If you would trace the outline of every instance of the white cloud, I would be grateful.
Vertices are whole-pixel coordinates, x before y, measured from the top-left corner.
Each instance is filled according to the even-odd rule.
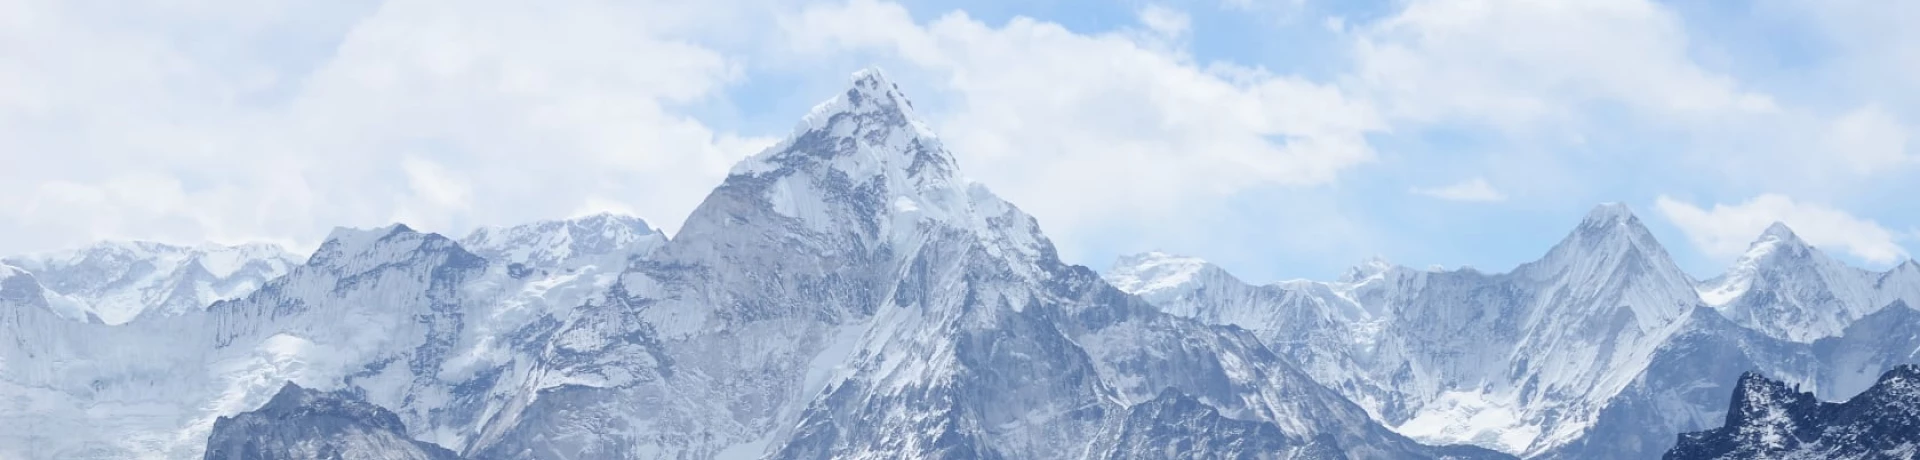
[[[1502,141],[1523,143],[1522,151],[1550,151],[1563,162],[1579,155],[1574,147],[1593,137],[1674,136],[1638,156],[1643,161],[1735,180],[1767,178],[1815,187],[1846,187],[1863,175],[1888,174],[1894,166],[1913,164],[1903,133],[1909,125],[1892,113],[1869,105],[1843,110],[1786,103],[1735,75],[1701,65],[1687,24],[1665,5],[1645,0],[1413,0],[1395,14],[1369,24],[1355,26],[1354,77],[1345,88],[1375,100],[1398,128],[1428,124],[1480,124],[1498,130]],[[1502,175],[1520,177],[1528,171],[1509,171]]]
[[[1148,5],[1140,10],[1138,14],[1141,23],[1155,32],[1165,36],[1181,36],[1187,33],[1191,24],[1190,16],[1185,12],[1158,5]]]
[[[1775,110],[1769,97],[1743,90],[1734,80],[1699,68],[1687,54],[1687,33],[1679,19],[1658,5],[1638,0],[1577,0],[1548,2],[1521,0],[1415,0],[1398,13],[1364,29],[1356,50],[1358,76],[1400,116],[1423,120],[1450,117],[1478,119],[1506,126],[1555,121],[1576,115],[1589,102],[1599,100],[1618,101],[1645,114],[1670,120],[1684,120],[1733,112],[1763,112]]]
[[[842,4],[809,8],[783,24],[796,51],[812,57],[867,51],[907,67],[911,74],[927,76],[937,94],[910,94],[915,98],[949,101],[929,114],[968,172],[1038,217],[1054,233],[1068,233],[1106,219],[1182,215],[1197,200],[1211,200],[1261,186],[1309,186],[1329,183],[1345,170],[1375,157],[1364,135],[1385,128],[1369,106],[1330,86],[1254,69],[1196,62],[1190,57],[1127,33],[1080,34],[1053,23],[1018,17],[996,28],[957,12],[919,23],[897,4],[857,0]]]
[[[1846,167],[1857,173],[1868,174],[1913,162],[1915,157],[1908,152],[1905,128],[1889,114],[1875,107],[1866,107],[1846,114],[1832,121],[1827,142],[1832,157],[1837,158]]]
[[[1682,230],[1693,244],[1706,254],[1725,259],[1731,259],[1745,252],[1750,244],[1773,222],[1783,222],[1807,243],[1829,249],[1837,249],[1860,259],[1879,264],[1895,263],[1908,255],[1907,251],[1897,243],[1898,235],[1872,220],[1856,217],[1844,211],[1814,203],[1797,202],[1786,196],[1775,194],[1761,194],[1744,203],[1732,205],[1714,204],[1709,210],[1663,195],[1655,201],[1658,211]]]
[[[468,228],[566,216],[577,209],[630,209],[671,231],[735,161],[769,142],[709,128],[677,108],[710,99],[741,76],[738,59],[689,41],[686,34],[711,32],[728,5],[693,10],[671,2],[541,2],[394,0],[379,2],[153,4],[133,2],[111,10],[53,1],[7,2],[0,25],[0,165],[0,254],[76,245],[107,238],[137,238],[179,242],[269,240],[309,247],[333,225],[374,226],[401,219],[426,230],[460,232]]]
[[[800,61],[790,70],[838,76],[877,55],[901,68],[914,93],[969,171],[1065,235],[1096,223],[1191,214],[1194,200],[1217,199],[1256,187],[1324,185],[1375,156],[1365,137],[1385,128],[1370,106],[1332,86],[1231,64],[1198,62],[1184,52],[1193,19],[1179,9],[1150,5],[1135,11],[1137,25],[1084,34],[1050,22],[1021,18],[992,26],[958,12],[917,22],[899,4],[863,1],[810,8],[673,2],[550,2],[392,0],[375,2],[142,4],[111,12],[50,1],[8,2],[0,19],[0,156],[0,255],[124,237],[178,242],[272,240],[308,248],[333,225],[373,226],[399,220],[426,230],[449,232],[603,210],[632,211],[671,232],[735,161],[772,141],[711,126],[688,107],[725,103],[723,90],[747,79],[749,66]],[[713,30],[763,30],[777,18],[786,18],[771,51],[721,50],[755,40]],[[780,96],[814,100],[829,94]]]
[[[1064,243],[1123,226],[1145,241],[1248,222],[1236,199],[1283,191],[1301,203],[1259,203],[1300,221],[1343,223],[1322,233],[1348,235],[1369,230],[1331,200],[1352,199],[1358,165],[1423,169],[1419,137],[1428,128],[1467,130],[1475,151],[1433,149],[1465,172],[1490,178],[1416,191],[1447,199],[1486,200],[1541,194],[1609,194],[1686,174],[1693,187],[1721,194],[1757,186],[1803,198],[1846,198],[1848,189],[1886,190],[1861,178],[1899,179],[1918,163],[1907,145],[1916,86],[1892,70],[1912,67],[1915,40],[1897,40],[1902,58],[1889,62],[1875,45],[1903,24],[1873,1],[1808,16],[1837,32],[1875,14],[1873,26],[1833,37],[1851,50],[1840,68],[1791,69],[1812,80],[1864,75],[1874,97],[1810,104],[1754,85],[1768,81],[1701,64],[1689,23],[1662,4],[1638,0],[1414,0],[1396,3],[1386,15],[1316,16],[1324,10],[1295,0],[1227,3],[1231,14],[1316,14],[1293,26],[1323,27],[1351,53],[1326,59],[1352,68],[1305,68],[1316,80],[1192,56],[1190,35],[1211,25],[1165,2],[1138,2],[1131,23],[1101,33],[1023,17],[989,23],[960,12],[916,18],[898,3],[858,0],[822,4],[566,0],[533,6],[507,1],[125,2],[107,10],[52,0],[0,1],[0,246],[0,254],[79,244],[102,238],[230,241],[264,239],[309,243],[334,225],[373,226],[401,218],[423,229],[447,231],[609,210],[636,213],[671,232],[736,159],[771,143],[701,109],[758,110],[757,101],[727,108],[727,90],[773,68],[826,79],[877,60],[895,72],[972,174],[1040,218]],[[1585,149],[1576,139],[1636,139],[1664,134],[1654,152]],[[1382,158],[1368,139],[1395,135],[1416,147]],[[817,100],[830,94],[762,93],[757,87],[744,98]],[[1645,178],[1583,168],[1597,163],[1653,171]],[[1247,240],[1304,240],[1261,233]],[[1742,249],[1757,228],[1732,237]]]
[[[1488,183],[1484,178],[1476,178],[1445,186],[1429,188],[1414,188],[1409,191],[1413,193],[1450,201],[1485,202],[1491,202],[1504,201],[1507,197]]]

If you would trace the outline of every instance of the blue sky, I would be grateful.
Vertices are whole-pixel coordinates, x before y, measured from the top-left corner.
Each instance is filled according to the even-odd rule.
[[[444,233],[601,211],[625,211],[671,231],[733,163],[783,136],[809,107],[839,90],[852,70],[878,64],[904,88],[972,175],[1036,216],[1070,261],[1103,268],[1118,254],[1157,249],[1208,258],[1251,280],[1326,278],[1373,254],[1406,265],[1506,269],[1542,254],[1598,202],[1628,203],[1692,274],[1714,276],[1772,221],[1784,221],[1813,243],[1853,263],[1878,269],[1906,259],[1920,234],[1920,165],[1907,134],[1920,118],[1919,33],[1920,6],[1858,1],[1429,0],[1336,2],[1315,0],[954,2],[950,1],[555,1],[536,7],[503,1],[270,1],[118,2],[27,0],[0,7],[0,254],[58,249],[107,238],[179,242],[267,240],[309,249],[333,226],[375,226],[395,221]]]

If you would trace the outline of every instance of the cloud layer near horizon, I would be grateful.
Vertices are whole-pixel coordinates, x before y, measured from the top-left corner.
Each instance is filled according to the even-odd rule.
[[[603,211],[636,214],[671,232],[734,162],[772,143],[811,103],[831,95],[848,71],[878,62],[896,76],[974,176],[1038,217],[1073,261],[1100,265],[1113,254],[1155,248],[1205,256],[1257,277],[1316,275],[1363,255],[1386,254],[1411,265],[1439,263],[1501,267],[1530,257],[1595,201],[1625,201],[1668,218],[1661,232],[1694,245],[1694,267],[1722,263],[1756,234],[1755,219],[1778,219],[1857,260],[1878,265],[1906,257],[1914,206],[1886,199],[1907,192],[1917,164],[1904,134],[1920,114],[1920,86],[1881,75],[1920,69],[1920,59],[1866,60],[1873,46],[1899,57],[1920,56],[1920,37],[1879,16],[1899,14],[1845,3],[1782,2],[1761,10],[1726,11],[1643,1],[1420,0],[1372,5],[1150,4],[1059,15],[1014,4],[952,7],[867,0],[800,2],[557,1],[534,7],[506,1],[135,2],[116,8],[33,0],[0,6],[0,254],[46,250],[106,239],[270,241],[308,249],[333,226],[374,226],[398,220],[441,233]],[[1776,22],[1823,48],[1804,62],[1766,61],[1779,50],[1740,34]],[[1487,246],[1468,234],[1524,231],[1540,235]],[[1288,36],[1282,48],[1255,47]]]

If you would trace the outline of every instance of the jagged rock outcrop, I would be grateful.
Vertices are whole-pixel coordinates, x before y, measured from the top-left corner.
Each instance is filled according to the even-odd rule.
[[[214,424],[204,459],[213,460],[457,460],[458,456],[445,448],[412,439],[396,415],[344,392],[321,392],[288,383],[262,407],[230,417],[220,417]]]
[[[1888,371],[1866,391],[1842,403],[1827,403],[1800,389],[1752,372],[1742,375],[1736,387],[1724,426],[1709,431],[1683,434],[1674,448],[1664,456],[1669,460],[1703,460],[1765,458],[1848,459],[1910,459],[1920,455],[1920,366],[1904,365]]]

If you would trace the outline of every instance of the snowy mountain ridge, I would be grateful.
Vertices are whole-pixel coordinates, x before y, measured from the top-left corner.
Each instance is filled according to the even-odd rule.
[[[664,244],[667,239],[666,235],[637,217],[601,213],[572,219],[543,221],[508,227],[488,227],[477,229],[460,241],[463,246],[491,260],[506,264],[521,264],[525,266],[552,266],[563,265],[564,261],[582,256],[617,254],[643,255]]]
[[[1823,388],[1859,390],[1857,372],[1874,372],[1915,358],[1898,349],[1909,338],[1862,330],[1847,340],[1834,339],[1888,305],[1911,305],[1905,299],[1920,282],[1901,267],[1877,274],[1835,262],[1798,239],[1783,224],[1770,227],[1726,276],[1698,284],[1683,274],[1625,205],[1603,204],[1588,214],[1570,235],[1541,258],[1501,275],[1474,271],[1416,270],[1370,261],[1332,282],[1285,282],[1252,287],[1197,259],[1157,254],[1152,259],[1174,259],[1209,268],[1210,277],[1143,276],[1142,257],[1123,257],[1107,276],[1135,289],[1163,310],[1211,323],[1245,327],[1399,431],[1428,442],[1476,444],[1527,456],[1563,457],[1604,453],[1617,426],[1638,425],[1692,429],[1721,410],[1701,401],[1718,398],[1701,395],[1641,395],[1649,380],[1687,375],[1686,366],[1662,364],[1705,344],[1739,340],[1738,348],[1712,348],[1718,361],[1753,363],[1760,368],[1810,368],[1809,363],[1849,363],[1793,372],[1810,382],[1829,381]],[[1668,421],[1619,419],[1627,393],[1692,408],[1699,415]],[[1326,313],[1331,304],[1379,314],[1350,319]],[[1752,337],[1733,339],[1734,329],[1755,331]],[[1701,314],[1724,317],[1734,323],[1722,326]]]
[[[91,317],[107,324],[123,324],[143,314],[178,315],[203,308],[215,301],[244,296],[268,280],[280,276],[301,260],[276,245],[266,244],[180,246],[151,242],[129,241],[125,242],[105,242],[77,249],[0,258],[5,263],[33,273],[49,293],[49,302],[62,316],[84,321]]]
[[[1679,433],[1721,424],[1736,374],[1758,369],[1830,398],[1866,390],[1884,368],[1920,359],[1920,282],[1913,262],[1879,274],[1834,263],[1778,225],[1724,277],[1699,283],[1684,274],[1626,205],[1599,205],[1540,259],[1505,273],[1408,269],[1373,258],[1330,282],[1294,281],[1254,286],[1203,260],[1158,253],[1129,257],[1104,275],[1062,262],[1036,220],[962,175],[956,160],[885,74],[871,68],[853,75],[848,89],[814,108],[787,138],[738,164],[670,238],[637,218],[605,214],[480,229],[458,240],[401,226],[335,230],[311,256],[248,288],[179,310],[143,304],[125,322],[87,321],[34,269],[0,262],[0,385],[0,458],[191,458],[211,452],[294,458],[322,456],[328,441],[374,451],[368,458],[1165,458],[1194,453],[1181,446],[1256,458],[1512,458],[1474,445],[1535,458],[1640,458],[1665,453]],[[151,262],[100,257],[103,273]]]

